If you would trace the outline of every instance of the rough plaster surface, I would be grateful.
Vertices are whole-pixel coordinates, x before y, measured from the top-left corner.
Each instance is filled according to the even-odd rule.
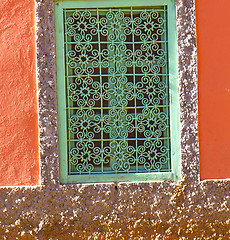
[[[34,2],[30,0],[0,0],[0,186],[16,186],[25,185],[29,186],[38,184],[39,180],[38,121],[37,99],[36,69],[35,37]]]
[[[0,239],[148,239],[230,239],[230,181],[199,181],[199,164],[197,110],[197,78],[195,17],[194,0],[177,0],[177,6],[179,57],[179,76],[180,82],[181,116],[182,180],[178,182],[167,181],[163,182],[94,184],[59,185],[58,176],[58,156],[55,89],[55,66],[53,16],[53,2],[46,0],[36,0],[37,22],[37,56],[39,88],[39,110],[41,171],[42,179],[40,187],[30,187],[0,188],[0,208],[3,213],[0,216]]]

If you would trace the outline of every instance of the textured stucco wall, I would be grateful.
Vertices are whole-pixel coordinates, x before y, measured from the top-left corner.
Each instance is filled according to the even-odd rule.
[[[42,183],[40,187],[26,187],[0,188],[0,209],[3,213],[0,217],[0,235],[2,239],[147,239],[230,239],[230,199],[229,195],[230,185],[229,181],[199,181],[199,165],[197,109],[197,75],[196,52],[195,12],[193,0],[177,0],[179,70],[181,119],[182,180],[178,182],[167,181],[163,182],[92,184],[59,185],[58,176],[58,156],[55,89],[55,71],[53,4],[51,0],[36,0],[37,42],[37,57],[39,96],[39,114],[41,169]]]
[[[27,185],[35,185],[39,184],[39,163],[38,140],[38,115],[37,106],[36,65],[35,36],[35,5],[34,1],[28,0],[0,0],[0,59],[0,186]]]

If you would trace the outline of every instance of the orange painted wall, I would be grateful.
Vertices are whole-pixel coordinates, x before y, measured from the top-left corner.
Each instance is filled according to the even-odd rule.
[[[210,0],[196,0],[197,35],[198,43],[198,73],[199,95],[199,130],[200,152],[200,167],[201,179],[226,178],[230,178],[230,60],[230,0],[220,0],[218,3]]]
[[[1,0],[0,9],[0,101],[0,186],[27,185],[35,185],[39,184],[39,170],[38,147],[38,133],[36,87],[36,77],[35,44],[35,4],[33,0]]]

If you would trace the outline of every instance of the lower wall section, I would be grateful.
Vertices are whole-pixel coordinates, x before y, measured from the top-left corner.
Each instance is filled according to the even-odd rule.
[[[53,0],[36,0],[37,8],[37,37],[38,51],[37,55],[38,67],[39,95],[39,111],[41,170],[41,187],[26,187],[0,188],[0,210],[4,214],[0,214],[0,233],[1,239],[23,239],[27,240],[34,239],[80,239],[117,239],[121,240],[144,239],[174,239],[230,239],[230,181],[199,181],[199,160],[197,110],[197,85],[196,50],[194,0],[177,0],[177,9],[178,39],[180,94],[181,120],[181,174],[182,180],[177,182],[167,181],[162,182],[89,184],[59,185],[59,179],[56,110],[54,39],[53,19]]]
[[[62,240],[67,239],[144,239],[148,240],[153,239],[230,239],[230,200],[229,196],[230,186],[229,182],[220,181],[218,182],[203,182],[196,185],[184,181],[177,184],[171,182],[155,183],[105,184],[65,186],[47,189],[43,188],[28,188],[0,189],[0,209],[4,213],[0,215],[0,233],[1,239],[58,239]]]

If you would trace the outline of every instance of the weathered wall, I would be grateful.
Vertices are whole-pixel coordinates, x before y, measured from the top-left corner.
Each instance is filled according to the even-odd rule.
[[[2,239],[128,239],[226,239],[230,239],[230,182],[226,180],[212,181],[199,181],[198,125],[197,84],[195,10],[193,0],[177,0],[179,59],[179,67],[181,119],[182,181],[176,182],[167,181],[163,182],[94,184],[60,185],[58,177],[58,159],[55,84],[55,71],[53,17],[53,5],[52,0],[36,0],[37,22],[37,47],[39,94],[39,112],[41,167],[41,187],[26,187],[0,188],[0,211],[4,213],[0,215],[0,235]]]
[[[36,73],[35,68],[36,64],[35,51],[35,6],[34,1],[28,0],[1,0],[0,9],[0,101],[0,186],[27,185],[34,185],[39,184],[38,132],[38,122],[36,88]]]
[[[0,105],[0,155],[1,159],[0,164],[0,186],[34,185],[39,184],[39,167],[38,136],[36,88],[35,65],[35,33],[34,29],[35,19],[34,15],[35,7],[34,1],[28,0],[2,0],[0,7],[1,18],[0,19],[0,40],[1,44],[0,61],[0,94],[1,98]],[[207,0],[197,0],[196,5],[197,17],[199,81],[199,126],[200,148],[201,179],[222,178],[230,178],[230,158],[228,147],[230,140],[230,125],[224,122],[230,117],[230,100],[229,73],[228,60],[230,53],[230,46],[228,43],[229,35],[227,30],[230,19],[228,12],[230,2],[227,0],[222,1],[224,8],[216,8],[214,4],[209,4]],[[51,66],[46,65],[42,71],[46,71],[48,77]],[[40,46],[44,51],[51,47],[46,42],[44,46]],[[55,109],[55,95],[53,98],[53,109]],[[44,19],[49,13],[44,11]],[[47,28],[46,26],[43,34],[47,34]],[[45,84],[50,84],[48,80]],[[51,111],[47,109],[43,111]]]
[[[229,149],[230,137],[230,125],[228,121],[230,118],[230,65],[228,59],[230,59],[230,33],[229,29],[230,17],[229,11],[230,7],[230,0],[220,0],[221,5],[217,6],[214,1],[206,0],[197,0],[196,3],[198,54],[198,71],[199,93],[199,128],[200,150],[200,159],[201,179],[220,178],[230,178],[230,153]]]
[[[181,239],[195,239],[226,240],[230,239],[230,200],[228,195],[230,190],[229,183],[221,181],[217,182],[204,182],[196,184],[190,181],[185,181],[178,184],[166,182],[160,184],[156,183],[124,184],[107,184],[83,185],[47,188],[0,189],[1,198],[6,201],[0,201],[0,209],[4,212],[0,216],[0,233],[1,239],[37,239],[41,240],[56,239],[64,240],[65,239],[120,239],[118,240],[143,239],[147,240],[154,239],[168,239],[172,240]]]

